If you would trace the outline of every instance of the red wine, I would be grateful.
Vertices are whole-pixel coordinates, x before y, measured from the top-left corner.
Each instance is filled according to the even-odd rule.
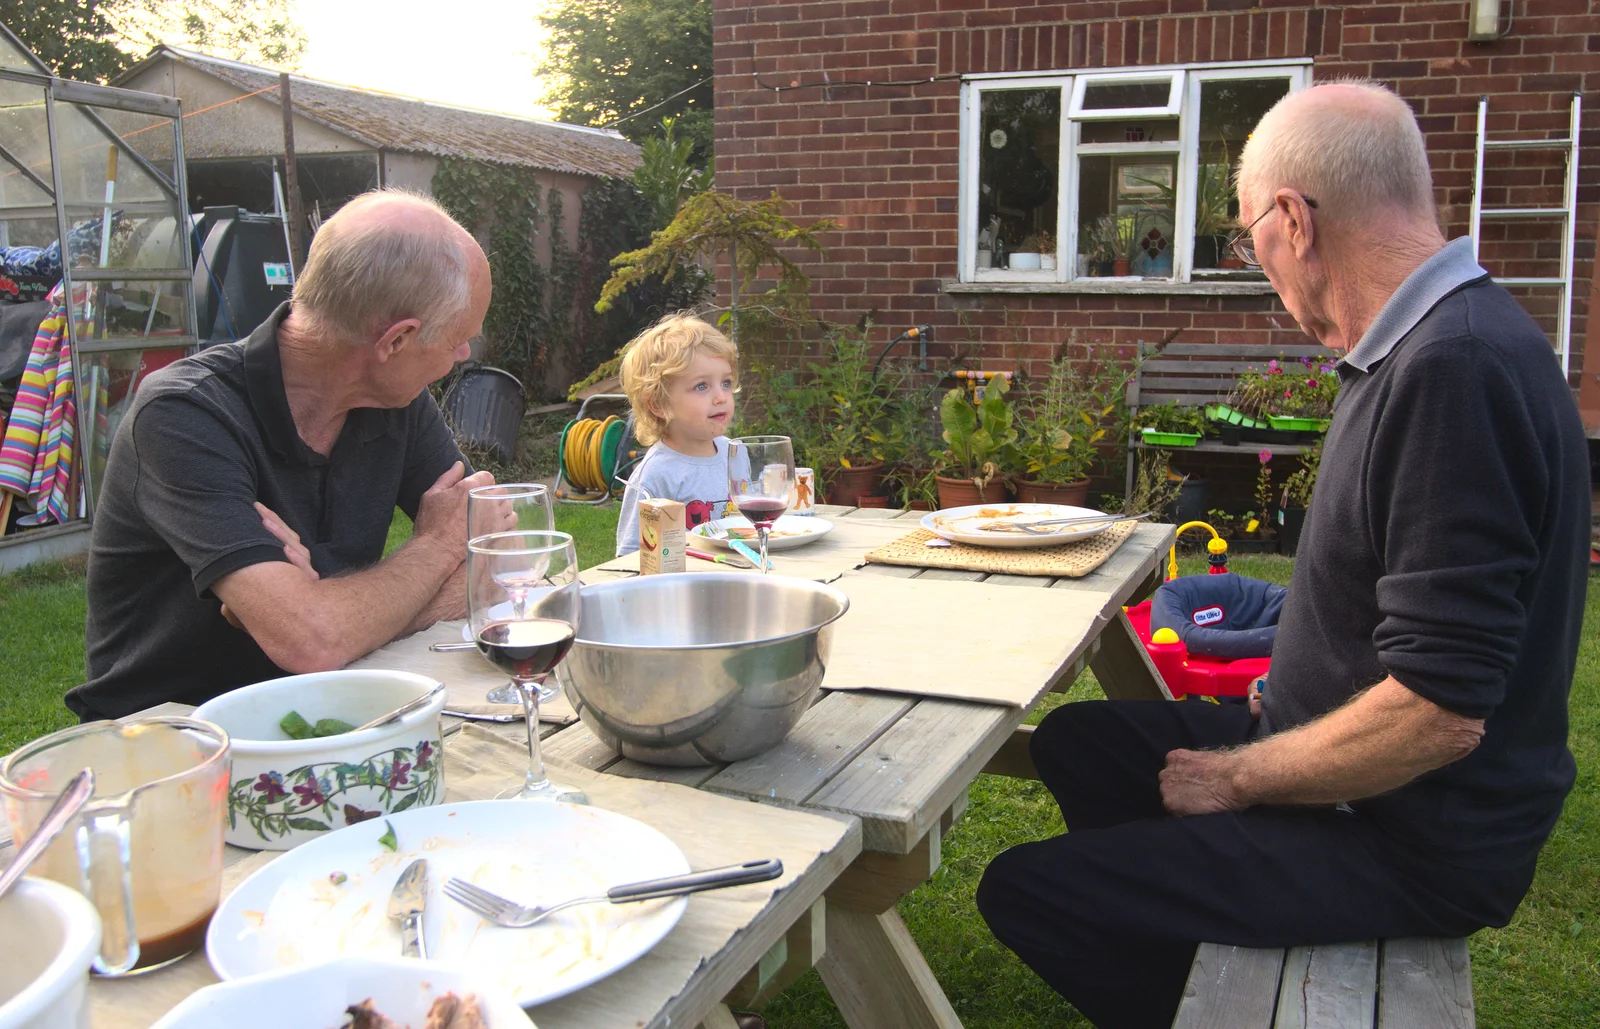
[[[574,642],[574,629],[569,623],[552,619],[536,619],[524,621],[499,621],[485,624],[475,639],[479,649],[496,666],[518,679],[529,679],[549,673],[563,658]]]
[[[738,496],[734,502],[740,513],[754,525],[765,524],[769,526],[788,508],[788,502],[783,499],[753,496]]]

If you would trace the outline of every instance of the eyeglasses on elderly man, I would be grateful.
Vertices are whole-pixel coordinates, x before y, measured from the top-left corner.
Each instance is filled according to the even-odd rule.
[[[1252,268],[1260,268],[1260,263],[1257,258],[1255,242],[1251,233],[1256,226],[1276,209],[1276,203],[1269,206],[1247,227],[1227,241],[1225,247],[1248,266]],[[1301,193],[1302,200],[1313,209],[1319,208],[1318,201]]]

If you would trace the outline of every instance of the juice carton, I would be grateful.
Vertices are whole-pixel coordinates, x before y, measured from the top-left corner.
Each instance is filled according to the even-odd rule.
[[[681,502],[668,499],[642,499],[638,505],[638,518],[640,534],[639,560],[640,574],[686,572],[686,549],[685,505]]]

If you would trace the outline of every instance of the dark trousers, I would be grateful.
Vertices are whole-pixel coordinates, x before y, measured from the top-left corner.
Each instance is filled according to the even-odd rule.
[[[1403,936],[1463,936],[1487,925],[1504,925],[1532,881],[1533,865],[1505,873],[1457,868],[1401,846],[1361,816],[1328,808],[1253,808],[1241,812],[1178,818],[1164,813],[1157,778],[1169,750],[1232,746],[1248,741],[1255,725],[1243,704],[1128,702],[1074,702],[1052,712],[1037,729],[1030,748],[1036,767],[1060,806],[1069,833],[1004,851],[985,871],[976,903],[995,936],[1101,1029],[1170,1026],[1198,942],[1258,947],[1281,947]]]

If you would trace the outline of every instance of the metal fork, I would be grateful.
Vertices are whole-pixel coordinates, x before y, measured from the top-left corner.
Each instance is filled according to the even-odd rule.
[[[766,859],[685,875],[643,881],[611,888],[605,895],[578,898],[547,906],[523,906],[459,878],[449,878],[444,888],[445,895],[494,924],[509,928],[526,928],[556,912],[572,906],[609,901],[614,904],[644,901],[767,881],[783,875],[783,863],[777,859]]]
[[[1044,535],[1053,534],[1042,527],[1051,526],[1059,528],[1065,526],[1091,524],[1101,522],[1112,523],[1129,520],[1138,521],[1153,517],[1151,512],[1134,515],[1115,515],[1075,516],[1071,518],[1048,519],[1034,522],[1023,523],[996,521],[979,526],[979,530],[992,531],[1020,530],[1025,533],[1035,535]]]

